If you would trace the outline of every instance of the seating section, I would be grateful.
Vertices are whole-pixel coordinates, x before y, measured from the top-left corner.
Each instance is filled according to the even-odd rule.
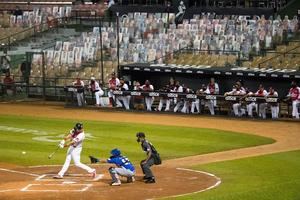
[[[206,14],[194,16],[192,20],[185,20],[177,26],[173,23],[174,15],[168,17],[167,13],[150,14],[144,13],[130,13],[120,18],[119,28],[118,32],[116,23],[103,23],[101,30],[102,36],[104,68],[103,73],[100,69],[101,48],[100,44],[100,27],[94,27],[92,32],[83,32],[80,37],[71,38],[67,42],[57,41],[54,50],[45,51],[46,73],[47,77],[67,77],[73,80],[77,77],[89,79],[92,75],[99,79],[103,76],[105,83],[111,72],[117,70],[117,63],[123,64],[132,63],[144,63],[175,64],[179,66],[195,66],[204,65],[217,67],[230,66],[236,66],[238,58],[248,59],[252,51],[259,52],[262,48],[274,46],[280,44],[284,37],[292,37],[297,31],[295,24],[297,22],[295,18],[290,20],[286,17],[282,20],[279,15],[275,20],[262,17],[258,19],[253,19],[249,20],[245,18],[235,16],[227,17]],[[291,43],[288,47],[282,46],[278,46],[276,51],[282,51],[283,55],[279,54],[278,58],[283,65],[275,67],[290,67],[297,66],[298,60],[293,58],[287,57],[289,52],[295,51],[297,44]],[[32,61],[32,76],[41,76],[40,66],[42,65],[41,55],[35,54]],[[250,67],[255,67],[268,59],[272,60],[274,55],[268,54],[264,57],[258,57],[254,58],[253,62],[243,62]],[[119,36],[119,55],[117,55],[117,39]],[[286,58],[296,60],[290,63],[286,62]],[[65,84],[64,81],[59,84]]]
[[[280,45],[276,47],[275,51],[268,51],[265,56],[258,56],[254,57],[253,61],[244,62],[243,65],[244,67],[255,68],[263,68],[284,69],[291,69],[300,70],[300,42],[291,42],[287,45]]]
[[[232,52],[236,54],[240,51],[240,57],[245,59],[249,58],[250,53],[254,52],[258,52],[263,48],[271,48],[276,45],[281,43],[284,36],[288,33],[287,37],[291,37],[297,32],[297,21],[294,17],[291,21],[286,17],[282,20],[279,16],[276,20],[268,19],[268,20],[263,17],[259,19],[248,20],[242,17],[224,17],[213,15],[199,15],[190,20],[184,20],[183,24],[176,25],[172,23],[173,16],[169,16],[171,24],[169,25],[165,14],[130,13],[127,18],[122,18],[121,25],[121,32],[120,59],[129,62],[150,62],[154,60],[157,63],[164,63],[164,56],[173,54],[182,49],[188,48],[200,51],[206,51],[217,52],[221,54]],[[115,39],[114,30],[108,32],[111,48],[115,43]],[[290,26],[284,26],[287,22]]]
[[[196,65],[194,66],[205,65],[215,67],[223,67],[226,65],[234,66],[236,65],[236,61],[238,57],[235,55],[228,55],[208,54],[198,54],[186,53],[184,54],[178,54],[180,55],[176,56],[177,58],[167,60],[166,63],[168,64],[185,65],[189,65],[191,66]]]

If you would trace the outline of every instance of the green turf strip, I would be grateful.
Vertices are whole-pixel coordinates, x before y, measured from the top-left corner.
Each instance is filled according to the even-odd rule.
[[[178,198],[184,200],[192,199],[194,200],[198,199],[205,200],[300,200],[300,151],[294,151],[292,152],[287,152],[250,158],[215,163],[203,165],[193,168],[195,169],[207,171],[216,175],[222,179],[221,185],[215,189],[194,195]]]
[[[274,140],[267,138],[233,132],[209,129],[179,127],[169,126],[122,123],[87,121],[83,121],[86,133],[91,133],[95,138],[91,140],[85,140],[83,146],[82,161],[88,163],[88,155],[93,155],[99,157],[108,157],[110,150],[117,147],[121,149],[130,159],[136,163],[145,156],[136,140],[135,133],[139,131],[144,131],[149,139],[156,147],[164,160],[174,158],[220,151],[272,143]],[[65,150],[60,150],[50,161],[46,157],[54,150],[57,143],[36,141],[32,138],[39,136],[29,133],[25,133],[13,131],[0,130],[0,162],[6,162],[24,165],[61,164],[65,158]],[[0,115],[0,126],[12,127],[36,130],[46,132],[50,138],[59,141],[60,137],[58,136],[69,131],[77,121],[71,120],[66,120],[42,118],[11,116],[6,116]],[[27,154],[21,154],[24,150]]]

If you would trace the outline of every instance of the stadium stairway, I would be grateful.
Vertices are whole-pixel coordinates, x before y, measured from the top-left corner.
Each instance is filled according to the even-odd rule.
[[[54,30],[50,30],[46,32],[40,33],[39,34],[25,39],[17,42],[13,44],[8,52],[9,55],[13,55],[24,54],[24,52],[39,51],[47,49],[52,48],[55,46],[56,41],[68,41],[72,38],[77,37],[81,34],[80,32],[76,32],[76,30],[71,28],[59,28]],[[2,55],[4,51],[0,51],[0,55]]]

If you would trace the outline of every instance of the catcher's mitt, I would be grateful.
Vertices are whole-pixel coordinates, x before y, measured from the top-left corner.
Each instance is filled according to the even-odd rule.
[[[92,164],[95,163],[99,163],[100,161],[100,160],[90,155],[89,157]]]

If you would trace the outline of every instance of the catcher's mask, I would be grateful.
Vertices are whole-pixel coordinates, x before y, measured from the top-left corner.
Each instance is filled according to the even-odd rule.
[[[142,141],[139,139],[144,138],[145,138],[145,133],[141,132],[138,132],[136,135],[137,139],[137,143],[138,142]]]
[[[76,123],[74,129],[77,130],[82,130],[83,126],[83,124],[81,123]]]
[[[111,155],[114,156],[120,156],[121,155],[121,151],[120,150],[116,148],[116,149],[111,150]]]

